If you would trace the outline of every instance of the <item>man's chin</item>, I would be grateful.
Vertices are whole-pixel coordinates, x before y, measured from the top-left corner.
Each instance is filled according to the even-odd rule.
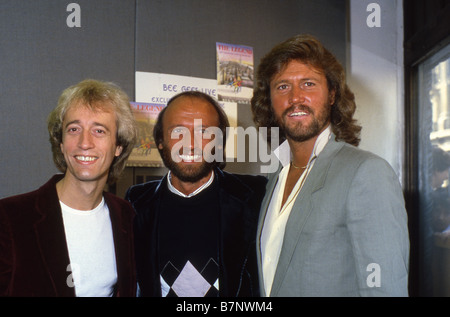
[[[106,181],[108,174],[106,173],[91,173],[93,172],[82,170],[84,171],[75,171],[68,169],[67,168],[65,175],[67,179],[71,178],[72,179],[81,182],[87,182],[85,183],[92,182],[96,182],[101,181],[105,179]]]
[[[214,164],[207,162],[203,160],[200,162],[184,162],[182,161],[178,163],[172,160],[171,153],[170,151],[163,151],[161,156],[164,164],[171,172],[175,177],[184,182],[194,183],[208,176],[213,168]]]
[[[187,163],[176,163],[172,162],[166,166],[171,172],[175,177],[184,182],[194,183],[208,176],[213,168],[212,164],[204,162],[196,164]]]
[[[210,174],[211,170],[210,168],[209,170],[195,173],[189,173],[172,170],[171,169],[172,174],[180,180],[184,182],[191,183],[195,183],[206,177]]]

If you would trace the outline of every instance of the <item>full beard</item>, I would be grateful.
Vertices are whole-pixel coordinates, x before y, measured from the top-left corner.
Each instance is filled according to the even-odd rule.
[[[204,178],[209,175],[214,166],[214,162],[209,163],[203,160],[201,163],[189,165],[184,165],[180,162],[181,163],[174,162],[171,155],[171,151],[168,147],[164,146],[161,152],[161,156],[164,164],[171,172],[177,178],[184,182],[194,183]]]
[[[285,134],[286,138],[298,142],[303,142],[315,137],[319,135],[330,122],[330,111],[329,107],[325,107],[323,111],[320,111],[317,115],[307,106],[302,105],[300,106],[292,106],[283,112],[282,118],[278,120],[280,127]],[[285,122],[284,118],[291,112],[295,109],[309,113],[308,114],[313,120],[308,124],[304,124],[301,122],[296,123],[298,124],[288,126]]]

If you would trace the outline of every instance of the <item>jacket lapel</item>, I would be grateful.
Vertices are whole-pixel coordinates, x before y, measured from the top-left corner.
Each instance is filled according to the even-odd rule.
[[[36,208],[41,217],[34,224],[36,237],[44,265],[46,267],[55,292],[55,296],[75,296],[74,288],[69,286],[71,272],[69,267],[70,262],[68,252],[63,222],[59,201],[56,191],[56,184],[63,175],[57,175],[39,189],[36,202]]]
[[[260,286],[261,296],[266,296],[265,292],[263,277],[262,267],[261,246],[261,236],[267,211],[269,205],[275,188],[278,181],[278,176],[282,168],[281,163],[278,169],[278,171],[270,175],[268,182],[266,186],[266,193],[262,202],[258,221],[256,241],[258,272]]]
[[[132,260],[134,259],[134,251],[132,247],[132,241],[130,241],[132,235],[130,231],[132,226],[128,217],[124,217],[123,213],[125,208],[119,204],[117,200],[109,193],[104,192],[105,201],[108,206],[111,222],[113,234],[117,270],[118,282],[116,293],[117,296],[133,296],[136,294],[129,294],[127,290],[133,290],[134,287],[132,278],[134,270],[134,264]],[[129,208],[131,209],[131,204]]]
[[[230,175],[225,176],[221,170],[216,168],[215,171],[219,185],[219,214],[220,228],[219,232],[220,236],[219,241],[219,260],[221,263],[220,282],[220,291],[221,296],[237,296],[241,280],[239,277],[241,276],[247,254],[247,250],[243,246],[248,246],[251,238],[247,233],[252,230],[242,230],[243,226],[248,229],[256,219],[250,219],[251,213],[246,210],[246,202],[251,194],[251,190],[235,180],[231,181],[234,176]],[[240,244],[240,248],[235,247]]]
[[[295,249],[302,243],[301,236],[304,227],[310,215],[313,210],[312,195],[323,188],[332,160],[336,152],[342,148],[343,144],[335,141],[335,137],[333,134],[323,150],[319,155],[299,194],[293,206],[286,225],[282,248],[274,278],[271,292],[271,296],[276,296],[281,286],[291,262],[292,257]],[[297,264],[299,269],[301,269],[301,264]]]
[[[160,212],[163,212],[160,206],[163,188],[168,176],[166,175],[161,179],[141,186],[149,187],[142,191],[135,197],[131,197],[131,192],[127,193],[127,201],[133,201],[132,206],[137,212],[134,222],[134,233],[139,235],[134,241],[136,250],[140,250],[136,255],[137,273],[139,276],[139,284],[141,296],[148,296],[161,297],[161,290],[158,253],[159,247],[159,230],[158,221]]]

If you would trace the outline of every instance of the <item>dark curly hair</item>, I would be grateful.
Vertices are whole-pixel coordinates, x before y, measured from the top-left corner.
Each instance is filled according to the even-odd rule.
[[[291,60],[295,60],[309,65],[322,71],[326,77],[329,90],[335,92],[335,102],[331,110],[331,122],[332,130],[338,140],[344,141],[355,146],[359,146],[361,128],[353,118],[356,108],[354,95],[346,84],[345,72],[342,66],[337,60],[315,37],[308,35],[297,35],[275,46],[268,54],[263,57],[257,70],[255,87],[251,103],[253,115],[253,119],[257,127],[279,127],[272,109],[270,95],[270,83],[274,76],[283,70]],[[284,131],[280,131],[280,139],[285,139]]]

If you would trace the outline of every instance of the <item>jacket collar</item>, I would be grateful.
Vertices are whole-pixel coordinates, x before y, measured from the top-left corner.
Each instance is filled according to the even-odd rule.
[[[135,277],[134,248],[132,238],[132,218],[126,216],[126,212],[128,211],[132,212],[132,205],[124,206],[116,196],[108,192],[104,192],[105,203],[107,204],[111,221],[114,243],[115,255],[116,259],[117,279],[116,291],[115,296],[134,296],[136,285]],[[124,204],[128,204],[128,202],[123,202]]]
[[[42,259],[45,264],[54,287],[57,296],[75,296],[74,287],[70,288],[67,284],[67,279],[70,274],[70,261],[68,253],[62,216],[59,201],[56,190],[56,184],[64,175],[54,175],[48,182],[37,190],[36,209],[40,215],[34,225],[38,245],[42,255]]]
[[[34,224],[35,231],[37,242],[57,296],[75,296],[75,292],[74,287],[69,287],[67,281],[71,274],[70,263],[61,209],[56,189],[56,183],[64,177],[61,173],[53,177],[37,191],[36,205],[36,209],[40,216]],[[109,210],[113,232],[114,242],[116,257],[118,280],[118,290],[125,289],[133,289],[134,286],[126,285],[134,282],[130,280],[123,280],[123,277],[129,276],[134,269],[127,259],[133,257],[124,241],[128,241],[127,237],[132,235],[128,231],[127,226],[131,228],[130,222],[125,220],[121,211],[123,207],[113,198],[112,194],[104,193],[105,201]]]
[[[252,189],[248,187],[243,183],[239,181],[237,181],[234,175],[226,172],[216,167],[214,169],[215,176],[217,179],[213,180],[218,182],[220,190],[224,190],[227,194],[242,202],[247,201],[249,197],[252,192]],[[141,192],[139,196],[134,200],[133,205],[136,210],[141,210],[150,204],[151,204],[154,199],[160,197],[162,191],[162,187],[167,181],[168,173],[159,181],[151,183],[145,191]]]
[[[331,138],[318,157],[316,162],[309,175],[308,180],[298,195],[293,207],[285,229],[285,237],[279,260],[274,279],[274,283],[272,287],[271,295],[276,295],[280,287],[291,260],[292,256],[304,227],[312,211],[312,203],[311,198],[313,194],[323,188],[330,167],[334,156],[344,146],[344,142],[337,142],[333,133]],[[266,201],[265,212],[267,212],[268,205]],[[301,209],[303,212],[295,212]]]

